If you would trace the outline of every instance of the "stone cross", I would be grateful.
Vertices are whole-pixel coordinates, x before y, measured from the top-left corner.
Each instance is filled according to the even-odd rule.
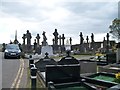
[[[87,35],[86,39],[87,41],[87,45],[89,43],[89,39]]]
[[[94,42],[94,34],[92,32],[91,38],[91,42]]]
[[[107,36],[107,42],[106,51],[108,54],[109,50],[109,33],[107,33],[106,38]]]
[[[72,45],[72,38],[70,37],[69,41],[70,39],[70,45]]]
[[[58,45],[58,35],[59,35],[57,31],[57,29],[55,29],[55,32],[53,34],[55,38],[54,37],[55,43],[55,45]]]
[[[83,41],[84,39],[81,31],[79,37],[80,35],[80,45],[83,44]]]
[[[23,38],[22,36],[23,41],[23,45],[25,45],[26,34],[23,34]]]
[[[59,44],[61,47],[61,39],[62,39],[60,34],[59,37]]]
[[[36,50],[37,46],[36,39],[34,39],[34,50]]]
[[[94,43],[94,34],[92,32],[91,37],[91,48],[93,51],[94,54],[94,48],[95,50]]]
[[[62,44],[64,47],[64,42],[65,38],[64,34],[62,34]]]
[[[37,46],[39,46],[39,41],[40,37],[38,33],[36,37],[37,41]]]

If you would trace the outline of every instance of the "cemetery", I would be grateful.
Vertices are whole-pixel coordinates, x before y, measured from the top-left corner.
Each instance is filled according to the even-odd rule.
[[[53,45],[49,45],[47,41],[46,33],[47,32],[43,31],[42,36],[43,36],[43,40],[40,45],[40,34],[37,34],[35,39],[34,40],[34,45],[31,44],[32,35],[28,29],[26,33],[27,34],[23,34],[23,42],[21,45],[18,41],[16,37],[14,41],[9,43],[14,43],[19,44],[20,47],[23,53],[23,54],[27,54],[30,55],[29,62],[29,67],[31,74],[31,88],[36,88],[36,79],[39,79],[44,85],[44,86],[48,88],[48,90],[72,90],[70,89],[79,90],[115,90],[120,89],[120,76],[116,73],[120,73],[120,42],[117,43],[114,41],[109,40],[110,35],[107,32],[106,37],[102,42],[95,42],[94,37],[94,33],[91,33],[91,41],[90,43],[88,35],[85,42],[83,35],[81,31],[79,36],[80,38],[80,43],[75,45],[72,45],[72,37],[68,38],[65,45],[65,41],[66,39],[65,34],[59,35],[59,34],[56,28],[53,34],[54,38],[52,39],[53,43]],[[113,33],[118,27],[118,23],[120,26],[120,21],[119,19],[115,19],[110,26],[110,30],[111,29],[110,33]],[[81,54],[93,56],[91,58],[87,59],[77,59],[73,56],[77,55],[81,55]],[[34,58],[32,58],[32,54],[33,55],[37,54],[40,56],[36,62]],[[63,56],[58,60],[51,58],[53,56]],[[3,43],[3,52],[5,47],[5,45],[7,44]],[[118,30],[118,37],[120,36],[119,32],[120,30]],[[118,80],[117,82],[115,81]]]

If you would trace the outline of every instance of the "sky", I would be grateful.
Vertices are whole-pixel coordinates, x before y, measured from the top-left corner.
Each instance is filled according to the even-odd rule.
[[[72,37],[72,44],[78,44],[80,43],[80,39],[79,35],[82,31],[84,39],[84,42],[86,42],[86,36],[89,36],[89,42],[91,42],[91,33],[94,33],[95,41],[103,41],[103,39],[109,31],[109,27],[112,21],[113,20],[118,17],[118,1],[120,0],[1,0],[0,3],[0,43],[9,43],[11,39],[12,41],[14,40],[16,29],[17,31],[17,37],[20,43],[22,44],[23,42],[22,38],[23,34],[26,34],[26,31],[29,30],[32,36],[31,42],[34,43],[34,40],[37,34],[39,34],[41,38],[40,37],[40,42],[42,42],[43,38],[42,34],[44,30],[46,33],[47,40],[48,44],[52,45],[52,39],[54,38],[53,34],[56,28],[60,36],[61,35],[64,34],[66,38],[66,40]]]

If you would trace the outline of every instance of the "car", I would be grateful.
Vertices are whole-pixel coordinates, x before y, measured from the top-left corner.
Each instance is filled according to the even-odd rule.
[[[7,44],[4,51],[4,57],[5,59],[10,58],[16,58],[20,59],[21,53],[21,51],[18,44]]]

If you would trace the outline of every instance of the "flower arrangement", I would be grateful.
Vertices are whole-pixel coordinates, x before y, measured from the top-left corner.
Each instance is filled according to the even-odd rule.
[[[116,75],[115,73],[115,77],[116,77],[114,81],[118,83],[120,83],[120,73],[119,71]]]

